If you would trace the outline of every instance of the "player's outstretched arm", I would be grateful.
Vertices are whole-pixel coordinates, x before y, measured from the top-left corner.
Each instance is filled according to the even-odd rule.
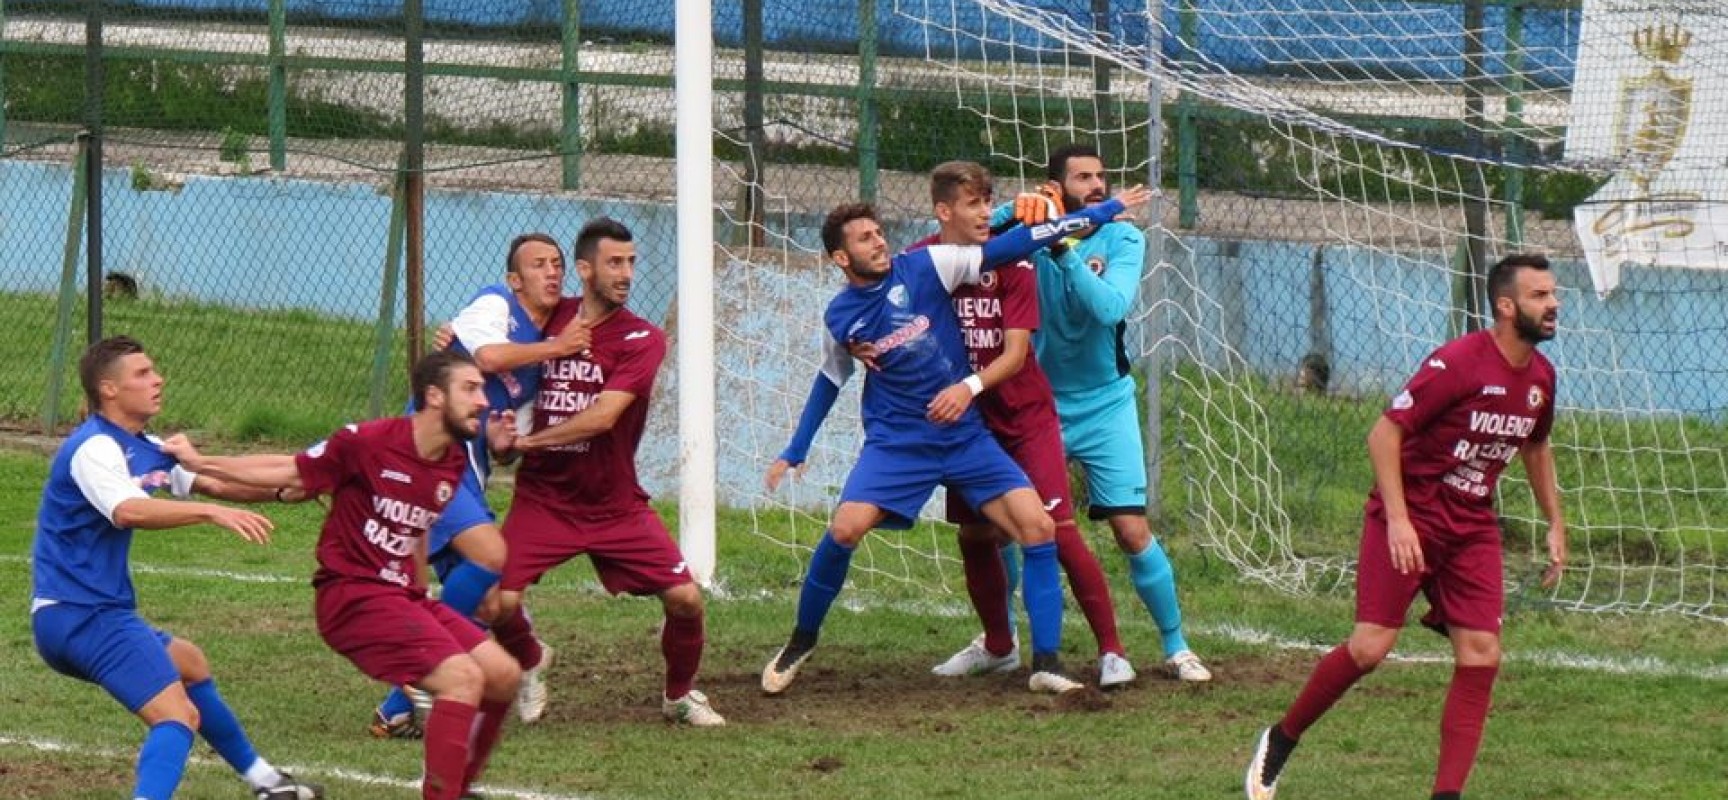
[[[1129,209],[1143,205],[1152,197],[1144,187],[1136,186],[1123,191],[1115,197],[1050,222],[1029,227],[1017,227],[989,240],[983,247],[982,268],[987,270],[1019,261],[1039,249],[1066,237],[1104,225]]]
[[[269,542],[273,524],[267,517],[252,511],[209,503],[145,497],[127,500],[114,507],[112,521],[119,527],[146,530],[163,530],[199,524],[211,524],[230,530],[245,540],[264,545]]]
[[[174,458],[190,471],[224,482],[241,484],[267,489],[302,490],[304,486],[293,455],[259,454],[236,456],[208,456],[199,452],[184,434],[177,434],[163,442],[162,451]]]
[[[799,418],[798,424],[789,443],[769,469],[765,478],[765,487],[772,492],[777,488],[789,468],[800,467],[806,462],[809,449],[815,436],[838,396],[840,385],[834,382],[825,371],[819,371],[815,377]]]
[[[1567,534],[1563,517],[1552,449],[1549,442],[1545,441],[1530,443],[1521,448],[1520,454],[1534,498],[1549,524],[1546,540],[1549,562],[1543,573],[1541,584],[1545,588],[1551,588],[1559,582],[1568,558]]]

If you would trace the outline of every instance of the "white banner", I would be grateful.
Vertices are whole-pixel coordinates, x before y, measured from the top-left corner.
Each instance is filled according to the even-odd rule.
[[[1568,161],[1608,165],[1614,174],[1608,183],[1575,211],[1575,225],[1597,293],[1605,297],[1618,286],[1623,265],[1728,269],[1728,133],[1728,3],[1723,0],[1586,0],[1572,96],[1572,112],[1566,144]]]

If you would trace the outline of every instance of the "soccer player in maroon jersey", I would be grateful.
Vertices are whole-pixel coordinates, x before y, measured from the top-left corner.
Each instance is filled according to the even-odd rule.
[[[1057,556],[1099,646],[1101,688],[1117,687],[1136,677],[1120,640],[1107,581],[1095,555],[1089,550],[1075,522],[1066,458],[1050,385],[1032,352],[1032,335],[1039,325],[1037,286],[1031,262],[989,272],[976,284],[961,284],[951,294],[978,386],[956,385],[939,394],[932,405],[951,420],[975,401],[987,427],[1033,483],[1056,526]],[[959,538],[969,595],[986,633],[933,670],[939,676],[965,676],[1006,672],[1020,667],[1009,612],[1009,580],[999,553],[1000,533],[954,494],[947,495],[947,520],[960,526]],[[940,231],[912,248],[942,244],[982,245],[989,237],[994,185],[990,173],[976,162],[954,161],[938,165],[931,174],[931,196]]]
[[[420,359],[410,378],[417,410],[410,415],[349,425],[299,455],[202,456],[181,436],[169,441],[163,449],[204,474],[248,484],[333,497],[317,548],[319,567],[314,576],[318,628],[326,643],[372,678],[394,685],[412,684],[432,694],[435,700],[425,726],[425,774],[422,796],[428,800],[454,800],[466,795],[499,738],[521,677],[517,662],[468,619],[427,596],[425,536],[452,497],[468,466],[463,442],[477,437],[488,410],[481,371],[467,356],[444,350]],[[515,438],[513,414],[494,414],[485,433],[495,449],[507,449]]]
[[[635,456],[644,428],[654,381],[667,349],[663,331],[626,308],[636,259],[632,231],[613,219],[599,218],[582,227],[575,244],[576,266],[584,288],[580,301],[564,301],[544,328],[548,337],[556,336],[569,324],[585,324],[590,330],[589,350],[545,361],[530,434],[516,441],[525,454],[504,528],[508,559],[499,585],[501,601],[507,612],[521,602],[522,593],[551,569],[583,553],[588,554],[604,586],[611,592],[659,596],[665,613],[660,645],[666,664],[662,712],[669,721],[703,727],[725,724],[703,693],[693,688],[705,641],[704,602],[681,553],[638,483]],[[538,653],[512,648],[526,669],[536,666]]]
[[[1394,646],[1417,591],[1427,595],[1433,609],[1422,622],[1445,632],[1453,644],[1455,667],[1442,716],[1439,760],[1432,796],[1435,800],[1459,799],[1480,743],[1501,654],[1500,633],[1504,603],[1501,535],[1492,497],[1502,470],[1516,456],[1523,461],[1532,492],[1549,525],[1547,543],[1550,560],[1542,582],[1550,587],[1559,579],[1568,553],[1549,434],[1554,416],[1555,370],[1535,346],[1555,336],[1559,305],[1555,280],[1543,255],[1510,255],[1493,266],[1487,280],[1495,316],[1493,327],[1454,339],[1430,354],[1369,433],[1368,448],[1377,483],[1367,502],[1358,559],[1356,625],[1347,642],[1324,655],[1282,720],[1261,733],[1244,782],[1248,800],[1273,800],[1281,771],[1301,736],[1359,679],[1374,669]]]

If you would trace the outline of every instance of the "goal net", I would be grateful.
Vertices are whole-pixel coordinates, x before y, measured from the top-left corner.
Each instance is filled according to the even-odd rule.
[[[1710,343],[1724,330],[1727,283],[1711,222],[1728,189],[1713,173],[1728,146],[1728,109],[1717,103],[1728,80],[1728,12],[1708,3],[1338,1],[1299,4],[1184,0],[1156,3],[893,0],[891,12],[923,29],[925,65],[940,72],[954,103],[975,117],[955,138],[979,137],[1006,188],[1042,181],[1045,154],[1069,140],[1096,143],[1121,184],[1146,181],[1155,168],[1165,193],[1131,336],[1158,411],[1163,529],[1229,561],[1244,577],[1299,594],[1349,587],[1363,499],[1372,482],[1363,439],[1386,402],[1429,351],[1448,338],[1490,323],[1481,280],[1488,263],[1517,250],[1548,253],[1562,287],[1561,333],[1543,349],[1559,370],[1559,415],[1553,438],[1571,540],[1571,570],[1552,591],[1538,587],[1546,527],[1518,467],[1509,471],[1498,495],[1506,541],[1508,600],[1594,611],[1659,611],[1727,619],[1725,409],[1728,355]]]

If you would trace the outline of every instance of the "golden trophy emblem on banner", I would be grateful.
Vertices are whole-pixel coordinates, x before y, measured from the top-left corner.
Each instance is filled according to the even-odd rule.
[[[1653,64],[1648,74],[1622,79],[1616,111],[1613,151],[1623,173],[1637,189],[1633,196],[1614,203],[1592,225],[1595,232],[1603,236],[1610,251],[1618,251],[1624,234],[1660,229],[1662,238],[1683,238],[1693,232],[1692,204],[1703,198],[1695,192],[1652,193],[1654,183],[1684,142],[1692,113],[1693,79],[1670,74],[1667,69],[1678,65],[1693,35],[1678,24],[1661,24],[1636,30],[1631,37],[1635,50]]]

